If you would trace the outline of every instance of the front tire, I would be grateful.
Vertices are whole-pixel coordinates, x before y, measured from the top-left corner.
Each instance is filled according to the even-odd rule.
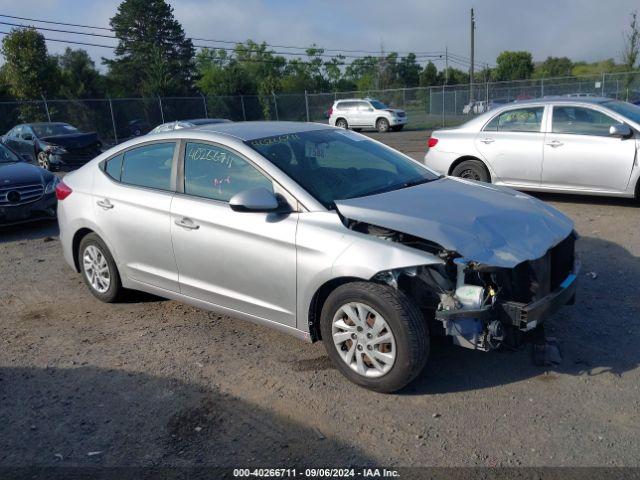
[[[368,282],[354,282],[340,286],[330,294],[323,306],[320,323],[323,342],[330,358],[343,375],[356,384],[374,391],[388,393],[396,391],[406,386],[420,373],[426,363],[429,351],[429,336],[426,321],[417,306],[403,293],[389,286]]]
[[[454,168],[452,172],[452,176],[488,183],[490,183],[490,176],[486,167],[482,161],[471,159],[463,161]]]
[[[384,118],[381,118],[376,121],[376,128],[378,132],[383,133],[388,132],[390,128],[390,125],[388,120]]]
[[[118,270],[114,260],[108,249],[100,237],[94,233],[90,233],[81,240],[78,251],[78,263],[84,280],[92,294],[100,300],[106,303],[113,303],[119,298],[123,290]]]

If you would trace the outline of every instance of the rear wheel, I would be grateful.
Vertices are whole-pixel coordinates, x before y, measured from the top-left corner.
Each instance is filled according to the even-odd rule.
[[[343,285],[332,292],[323,306],[321,318],[321,332],[324,344],[330,358],[344,376],[356,384],[378,392],[395,392],[410,383],[422,370],[427,360],[429,349],[429,338],[426,322],[417,306],[403,293],[389,286],[366,282],[354,282]]]
[[[376,127],[377,131],[382,133],[387,132],[389,131],[390,127],[389,121],[385,118],[381,118],[376,121]]]
[[[457,165],[452,172],[452,176],[484,182],[490,183],[490,175],[484,163],[479,160],[470,159],[472,160],[466,160]]]
[[[336,120],[335,126],[339,128],[347,129],[348,127],[348,123],[345,118],[340,118]]]
[[[93,295],[103,302],[110,303],[115,302],[119,297],[123,290],[115,261],[104,243],[97,234],[90,233],[81,240],[78,251],[78,260],[83,278]]]
[[[46,170],[51,170],[50,159],[49,161],[49,156],[46,152],[42,151],[40,151],[37,156],[37,162],[40,167]]]

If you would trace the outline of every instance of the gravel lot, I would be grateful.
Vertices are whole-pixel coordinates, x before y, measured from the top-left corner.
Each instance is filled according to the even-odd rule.
[[[478,353],[435,341],[427,368],[410,388],[396,395],[380,395],[352,386],[331,366],[321,343],[309,345],[266,328],[142,294],[118,305],[103,305],[88,293],[80,278],[62,261],[55,222],[0,230],[0,466],[37,465],[115,466],[126,465],[308,466],[312,465],[467,466],[639,466],[640,426],[640,297],[640,209],[625,201],[580,197],[540,196],[573,218],[581,237],[577,246],[583,265],[577,305],[566,308],[548,324],[547,332],[560,340],[565,361],[552,370],[533,366],[529,347],[516,352]],[[373,135],[420,158],[427,135],[423,131]]]

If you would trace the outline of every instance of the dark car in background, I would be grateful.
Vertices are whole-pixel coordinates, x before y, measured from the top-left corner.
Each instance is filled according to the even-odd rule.
[[[0,226],[12,225],[32,221],[55,218],[57,201],[55,194],[55,189],[59,182],[58,177],[51,173],[31,164],[5,145],[0,144]]]
[[[57,169],[64,167],[77,167],[85,164],[101,153],[102,145],[95,132],[88,133],[82,132],[70,124],[59,122],[52,122],[48,123],[34,123],[17,125],[2,137],[2,142],[23,157],[28,156],[40,166],[46,170]]]

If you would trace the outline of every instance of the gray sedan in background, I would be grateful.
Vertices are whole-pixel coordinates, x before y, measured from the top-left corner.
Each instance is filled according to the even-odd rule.
[[[568,98],[564,97],[532,100],[508,104],[479,116],[459,127],[434,131],[428,142],[429,148],[425,157],[425,165],[443,174],[508,186],[522,190],[631,197],[640,198],[640,169],[637,150],[640,146],[640,107],[628,103],[605,98]]]
[[[140,137],[113,148],[63,179],[56,187],[61,243],[66,261],[81,274],[91,293],[104,302],[114,302],[127,289],[141,290],[275,328],[308,341],[323,340],[329,356],[344,375],[359,385],[382,392],[397,391],[417,376],[427,361],[430,335],[447,334],[456,345],[486,351],[517,341],[528,332],[541,332],[540,324],[574,298],[578,266],[574,259],[573,221],[539,200],[505,188],[440,176],[403,154],[353,131],[311,123],[277,122],[244,122],[215,124]]]

